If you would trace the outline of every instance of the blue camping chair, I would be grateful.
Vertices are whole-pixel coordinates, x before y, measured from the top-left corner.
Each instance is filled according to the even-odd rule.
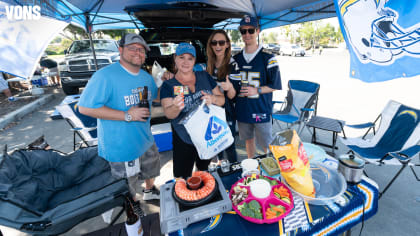
[[[409,165],[417,181],[420,181],[413,167],[419,165],[411,162],[414,157],[420,153],[420,110],[412,108],[391,100],[387,105],[378,118],[373,122],[357,125],[345,125],[354,128],[368,128],[367,132],[360,138],[348,138],[340,137],[340,140],[350,149],[349,153],[353,153],[363,158],[369,163],[380,165],[388,164],[389,165],[403,165],[379,195],[382,196],[405,168]],[[375,131],[376,124],[379,120],[378,129]],[[373,136],[366,138],[373,130]]]
[[[314,115],[316,115],[318,97],[320,86],[318,83],[308,81],[300,80],[290,80],[288,83],[288,92],[285,101],[272,101],[275,103],[281,103],[282,105],[279,111],[274,111],[272,116],[273,118],[273,123],[280,126],[280,122],[286,123],[288,128],[289,128],[295,125],[299,125],[297,129],[298,135],[302,131],[305,126],[306,122]]]
[[[88,147],[97,145],[97,119],[89,116],[84,115],[79,112],[78,105],[78,100],[70,103],[57,106],[56,108],[60,113],[65,120],[69,123],[73,132],[73,150],[77,150],[75,148],[84,146]],[[76,136],[81,140],[78,143]]]

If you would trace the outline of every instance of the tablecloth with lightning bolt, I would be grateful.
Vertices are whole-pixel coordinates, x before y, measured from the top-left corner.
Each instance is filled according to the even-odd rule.
[[[378,190],[375,183],[366,178],[362,182],[357,185],[349,185],[346,190],[343,196],[344,201],[341,205],[334,202],[330,202],[325,205],[315,205],[309,204],[297,195],[293,195],[295,208],[287,216],[277,223],[269,224],[257,224],[249,222],[241,217],[233,211],[218,215],[211,218],[194,223],[177,233],[185,236],[200,235],[207,236],[232,235],[239,235],[243,236],[252,235],[283,235],[290,236],[313,235],[338,235],[350,229],[359,223],[368,219],[376,214],[378,206]],[[240,173],[236,172],[222,177],[223,183],[228,190],[240,177]]]

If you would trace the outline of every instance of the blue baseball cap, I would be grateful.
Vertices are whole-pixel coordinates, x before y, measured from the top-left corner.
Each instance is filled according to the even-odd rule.
[[[253,26],[254,28],[258,28],[259,24],[258,25],[258,21],[255,17],[248,15],[243,15],[245,16],[241,19],[239,29],[243,26]]]
[[[177,48],[176,51],[176,55],[178,56],[186,53],[190,54],[194,57],[196,57],[196,51],[194,47],[191,44],[187,43],[180,43]]]

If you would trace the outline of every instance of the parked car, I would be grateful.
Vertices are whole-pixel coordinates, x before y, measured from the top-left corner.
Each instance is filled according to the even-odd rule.
[[[232,44],[231,47],[231,52],[232,56],[235,55],[241,51],[242,49],[241,47],[235,44]]]
[[[306,50],[301,47],[297,45],[291,44],[284,44],[286,45],[282,45],[280,49],[280,55],[284,55],[297,56],[305,56],[306,52],[304,51]]]
[[[93,43],[95,50],[98,67],[96,70],[94,59],[89,40],[79,40],[72,43],[68,50],[65,50],[65,57],[63,61],[59,63],[59,68],[63,92],[68,95],[77,94],[79,93],[79,88],[84,87],[94,72],[99,69],[119,60],[118,43],[114,40],[99,39],[101,40],[93,40]]]
[[[263,47],[264,49],[263,50],[268,53],[274,54],[278,54],[280,49],[280,46],[276,44],[264,44]]]

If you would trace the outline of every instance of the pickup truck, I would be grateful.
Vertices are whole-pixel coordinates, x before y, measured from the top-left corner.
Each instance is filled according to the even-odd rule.
[[[85,86],[92,75],[96,70],[94,59],[89,40],[77,40],[72,43],[68,50],[65,50],[65,57],[63,61],[59,63],[59,68],[62,86],[64,93],[68,95],[78,94],[80,88]],[[104,39],[95,39],[93,42],[97,60],[98,69],[102,68],[112,63],[119,61],[118,43],[114,40]]]

